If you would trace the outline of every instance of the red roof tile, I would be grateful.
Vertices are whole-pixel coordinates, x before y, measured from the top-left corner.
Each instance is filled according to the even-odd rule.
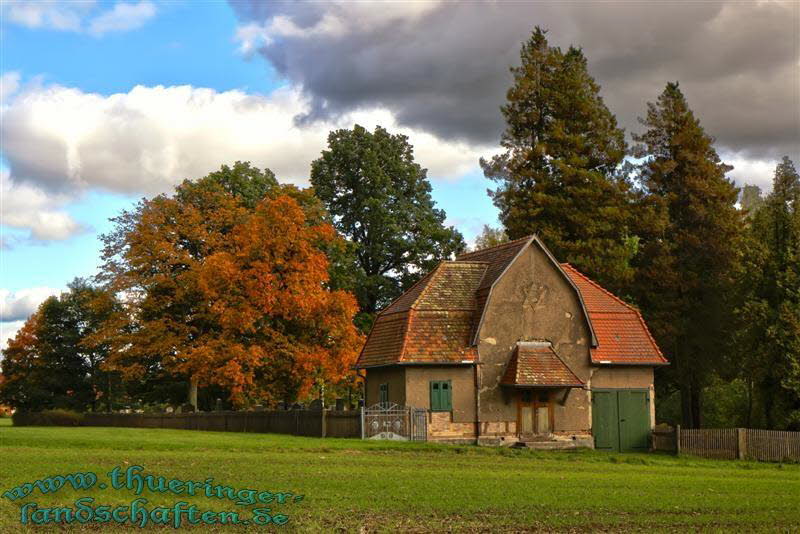
[[[532,236],[487,249],[461,255],[456,261],[443,262],[382,311],[378,315],[355,367],[364,367],[402,363],[457,363],[476,360],[475,336],[493,284],[524,247],[533,241]],[[591,347],[591,361],[596,364],[634,364],[655,365],[667,363],[655,343],[638,311],[611,294],[567,264],[559,265],[576,288],[585,307],[596,347]]]
[[[517,344],[500,384],[513,386],[534,387],[580,387],[584,384],[569,368],[554,351],[549,343],[533,342],[521,342]]]
[[[598,341],[597,347],[591,349],[592,364],[635,364],[656,365],[668,363],[655,342],[638,310],[623,301],[609,292],[567,263],[562,263],[562,268],[578,287],[586,307]]]
[[[469,343],[475,309],[475,293],[487,268],[486,262],[464,262],[443,262],[379,314],[355,367],[365,367],[398,363],[458,363],[475,360],[478,351]]]

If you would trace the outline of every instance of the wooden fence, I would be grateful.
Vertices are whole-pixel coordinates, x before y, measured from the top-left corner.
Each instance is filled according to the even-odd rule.
[[[652,447],[656,450],[713,458],[732,459],[744,459],[781,462],[786,461],[800,462],[800,432],[765,430],[740,428],[732,429],[681,429],[679,425],[673,430],[657,430],[653,432]]]
[[[275,433],[317,437],[361,437],[361,411],[313,410],[275,410],[277,411],[201,412],[176,414],[102,413],[83,413],[76,424],[85,426],[157,428],[214,431]],[[32,424],[36,425],[47,424],[34,414],[17,414],[13,424],[22,426]]]

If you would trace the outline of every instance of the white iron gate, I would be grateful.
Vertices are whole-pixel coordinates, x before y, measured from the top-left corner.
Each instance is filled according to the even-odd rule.
[[[362,439],[377,439],[423,441],[427,441],[427,423],[426,410],[413,407],[387,403],[379,403],[367,408],[362,408]]]

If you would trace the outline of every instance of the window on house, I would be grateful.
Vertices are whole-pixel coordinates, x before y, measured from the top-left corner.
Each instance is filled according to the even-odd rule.
[[[452,389],[450,380],[444,381],[430,381],[430,406],[432,411],[452,411]]]
[[[379,404],[388,404],[389,400],[388,389],[388,384],[384,383],[379,385]]]

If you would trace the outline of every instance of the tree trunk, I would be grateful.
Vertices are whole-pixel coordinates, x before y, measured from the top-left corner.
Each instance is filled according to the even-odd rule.
[[[684,428],[693,428],[691,414],[691,389],[689,385],[685,383],[681,383],[680,386],[681,414],[681,423]]]
[[[702,416],[701,412],[702,396],[702,389],[700,385],[693,383],[691,389],[691,406],[692,428],[702,428]]]
[[[191,377],[190,381],[189,396],[189,403],[193,406],[196,411],[198,410],[198,403],[197,399],[198,395],[198,379],[195,377]]]

